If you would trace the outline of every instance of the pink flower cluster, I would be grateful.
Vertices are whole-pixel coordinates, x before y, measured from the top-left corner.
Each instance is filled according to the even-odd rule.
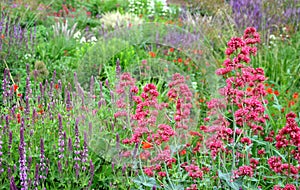
[[[198,178],[201,179],[203,178],[203,173],[201,169],[197,165],[193,164],[188,165],[187,163],[183,163],[182,165],[181,163],[181,167],[185,169],[186,173],[187,171],[189,176],[190,177],[194,179]]]
[[[133,99],[136,103],[135,115],[134,113],[131,118],[138,122],[137,126],[133,126],[133,134],[130,140],[131,143],[135,143],[140,142],[143,138],[142,139],[143,134],[147,134],[149,142],[155,142],[159,145],[163,141],[168,141],[170,137],[174,135],[175,133],[171,127],[167,125],[162,124],[158,126],[157,134],[153,132],[157,129],[156,120],[158,113],[158,111],[169,106],[165,103],[158,104],[157,98],[159,94],[154,84],[147,84],[143,89],[143,91],[140,96],[134,96]]]
[[[260,37],[255,28],[251,27],[250,27],[245,30],[243,38],[235,37],[234,37],[228,42],[227,46],[228,46],[226,50],[225,49],[225,54],[229,57],[224,61],[223,65],[226,67],[217,70],[217,74],[220,75],[224,75],[230,72],[239,68],[243,68],[244,66],[241,62],[249,63],[251,61],[250,56],[251,55],[256,55],[257,49],[256,47],[252,47],[251,45],[253,45],[257,43],[260,43]],[[236,55],[231,61],[230,56],[235,53],[237,53],[237,57]]]
[[[286,125],[280,130],[279,131],[276,137],[276,145],[275,145],[277,149],[285,148],[292,149],[287,153],[293,155],[293,158],[297,160],[299,164],[300,162],[300,129],[297,124],[295,120],[296,116],[296,114],[292,112],[291,112],[286,115]],[[270,167],[275,173],[281,173],[288,176],[291,175],[296,175],[300,172],[300,168],[293,165],[292,164],[282,163],[281,157],[276,157],[274,156],[268,159],[269,168]]]
[[[155,143],[155,144],[159,145],[163,142],[168,142],[170,138],[171,137],[175,135],[175,130],[174,132],[173,128],[168,125],[164,124],[159,124],[158,127],[158,129],[155,134],[153,134],[147,137],[147,141],[151,142],[154,141]]]
[[[266,80],[264,74],[264,70],[260,68],[252,68],[252,67],[243,65],[242,62],[250,63],[250,55],[255,55],[257,50],[256,47],[250,46],[260,42],[259,34],[255,30],[254,28],[247,28],[244,33],[243,38],[232,38],[228,43],[228,47],[225,53],[227,54],[228,58],[224,61],[223,65],[226,68],[221,68],[217,70],[217,74],[225,76],[229,74],[229,72],[233,71],[235,72],[234,76],[228,76],[226,80],[226,86],[220,89],[220,94],[224,96],[228,103],[232,103],[238,107],[234,114],[236,120],[236,124],[243,127],[245,123],[255,132],[263,130],[262,126],[257,124],[263,124],[268,117],[268,116],[263,114],[265,110],[263,104],[268,102],[262,99],[266,94],[263,82]],[[231,61],[230,57],[234,52],[238,53],[236,57],[234,57]]]
[[[176,112],[174,116],[174,119],[176,123],[176,127],[179,128],[188,129],[188,127],[187,123],[189,122],[190,114],[190,113],[192,106],[191,102],[193,95],[185,81],[185,80],[184,76],[180,75],[179,73],[175,73],[172,78],[172,82],[168,84],[170,89],[167,94],[170,99],[176,101]]]
[[[274,186],[273,189],[274,190],[297,190],[295,186],[291,184],[286,184],[284,188],[282,188],[278,185]]]
[[[276,137],[276,147],[277,149],[281,149],[282,147],[293,146],[300,147],[300,129],[297,124],[295,120],[296,116],[296,114],[291,112],[292,113],[287,114],[286,117],[286,126],[281,129]]]
[[[186,190],[198,190],[197,184],[192,184],[191,186],[186,188]]]
[[[238,178],[243,176],[247,176],[252,177],[253,175],[253,168],[250,166],[240,166],[237,171],[236,169],[233,173],[233,178]]]
[[[121,76],[117,86],[116,87],[116,93],[120,96],[118,100],[116,101],[116,105],[118,109],[118,110],[114,115],[115,118],[124,117],[128,117],[127,108],[129,106],[129,102],[126,102],[125,98],[129,96],[130,93],[136,94],[138,93],[138,89],[135,85],[135,79],[131,77],[132,76],[128,73],[123,73]]]
[[[166,177],[167,173],[165,171],[161,171],[161,167],[158,163],[158,165],[147,167],[144,168],[143,171],[147,176],[152,177],[153,177],[156,172],[158,176],[162,178],[165,177]]]
[[[226,85],[218,91],[223,98],[213,99],[207,103],[208,109],[209,109],[207,122],[208,120],[210,123],[205,132],[213,134],[208,138],[206,144],[210,150],[213,158],[217,155],[219,151],[227,151],[224,147],[224,140],[227,143],[232,143],[238,139],[233,139],[234,135],[243,135],[240,142],[249,145],[253,142],[244,133],[245,127],[249,127],[253,132],[254,134],[263,133],[263,125],[269,117],[265,113],[264,104],[268,104],[263,98],[266,94],[263,83],[266,79],[264,75],[264,70],[260,68],[255,68],[246,65],[251,61],[250,56],[252,55],[256,55],[257,49],[254,45],[260,42],[260,38],[259,35],[254,28],[250,27],[245,30],[243,37],[239,38],[235,37],[228,42],[228,46],[225,52],[227,58],[223,63],[224,68],[221,68],[216,71],[216,75],[222,75],[226,81]],[[230,115],[233,115],[234,119],[230,120],[224,114],[224,112]],[[234,124],[235,126],[235,130],[231,129]]]
[[[167,143],[171,141],[174,136],[179,135],[181,140],[183,135],[187,136],[190,135],[187,130],[189,127],[191,110],[192,108],[192,99],[193,95],[186,83],[184,76],[177,73],[173,75],[172,80],[169,85],[168,97],[170,101],[167,103],[158,101],[159,92],[154,84],[146,84],[140,93],[135,85],[135,81],[128,73],[124,73],[120,78],[116,93],[119,96],[116,102],[117,111],[114,116],[118,120],[124,119],[121,116],[125,116],[124,122],[130,127],[131,133],[132,134],[122,139],[122,143],[130,145],[134,144],[142,149],[139,153],[139,158],[146,163],[143,167],[143,172],[150,177],[164,177],[168,174],[160,168],[163,163],[170,169],[177,161],[173,156],[174,153],[171,151]],[[198,166],[191,165],[186,168],[191,178],[202,178],[203,173]],[[164,112],[176,108],[174,116],[175,126],[172,125],[172,119],[168,119],[158,120],[158,116],[167,115],[169,114]],[[129,151],[125,151],[123,156],[129,156],[133,154]],[[172,103],[172,107],[168,105]],[[202,137],[200,133],[197,135]],[[128,96],[131,101],[128,101]]]
[[[291,176],[292,175],[294,175],[298,174],[299,170],[298,168],[290,164],[282,163],[282,161],[281,157],[272,156],[272,157],[268,159],[268,164],[271,169],[276,173],[279,173],[284,174],[288,176],[290,171]]]

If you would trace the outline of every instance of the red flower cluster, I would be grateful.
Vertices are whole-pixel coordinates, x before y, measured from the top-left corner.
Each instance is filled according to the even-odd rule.
[[[224,147],[224,143],[232,143],[238,139],[234,139],[234,135],[241,135],[246,130],[245,127],[249,127],[255,134],[262,133],[263,129],[262,125],[269,117],[265,114],[265,110],[264,106],[267,102],[263,98],[266,94],[263,83],[266,79],[264,75],[264,70],[260,68],[253,68],[244,64],[250,62],[250,56],[256,54],[257,49],[253,45],[260,42],[260,38],[259,35],[254,28],[247,28],[242,38],[234,37],[228,42],[228,46],[225,52],[227,58],[223,63],[224,68],[221,68],[216,71],[216,75],[222,75],[226,80],[226,86],[220,89],[219,92],[223,98],[213,99],[207,103],[209,111],[208,113],[210,125],[205,132],[213,134],[209,139],[208,137],[206,144],[210,150],[213,158],[217,155],[219,151],[227,151]],[[245,135],[239,142],[250,145],[253,142]],[[228,120],[224,113],[233,114],[235,120]],[[232,121],[236,127],[234,131],[232,128]]]
[[[153,141],[158,145],[159,145],[163,142],[168,142],[170,138],[171,137],[175,135],[175,130],[174,132],[173,128],[168,125],[164,124],[160,124],[159,126],[158,124],[158,129],[156,133],[151,135],[147,137],[147,140],[151,142],[152,141]]]
[[[292,146],[300,147],[300,129],[297,124],[295,120],[296,116],[296,114],[292,113],[287,114],[286,117],[286,126],[279,131],[277,136],[276,137],[276,148],[279,149],[283,147]]]
[[[119,108],[119,109],[114,115],[115,118],[122,117],[127,117],[129,113],[127,113],[127,106],[129,106],[129,102],[125,102],[125,98],[124,96],[128,95],[130,93],[134,93],[134,94],[138,93],[138,89],[135,85],[135,79],[131,77],[132,76],[128,73],[123,73],[120,77],[120,81],[119,81],[117,86],[116,87],[116,93],[120,96],[118,100],[116,102],[117,108]]]
[[[143,169],[144,173],[150,177],[153,177],[156,172],[158,176],[162,178],[165,177],[166,177],[167,173],[163,171],[161,171],[161,167],[158,163],[157,165],[148,167],[146,167]]]
[[[288,176],[290,171],[290,174],[294,175],[298,174],[298,168],[290,164],[282,163],[281,157],[272,156],[272,157],[268,159],[268,164],[271,169],[276,173],[279,173],[284,174]]]
[[[233,174],[233,178],[235,178],[235,179],[243,176],[247,176],[252,177],[253,175],[253,168],[250,166],[241,166],[237,169],[239,170],[234,171]]]
[[[170,89],[167,95],[171,100],[175,100],[176,102],[176,112],[174,116],[174,120],[176,121],[176,127],[179,128],[188,129],[187,123],[189,122],[190,113],[192,106],[191,102],[193,95],[185,81],[185,80],[184,76],[180,75],[179,73],[175,73],[172,78],[172,82],[168,84]]]
[[[274,190],[297,190],[295,186],[291,184],[286,184],[284,188],[282,188],[278,185],[274,186],[273,189]]]
[[[199,166],[193,164],[187,165],[187,163],[185,163],[180,166],[186,170],[184,171],[187,171],[189,175],[189,177],[193,177],[191,178],[195,179],[197,178],[202,179],[203,175],[203,173],[199,167]]]

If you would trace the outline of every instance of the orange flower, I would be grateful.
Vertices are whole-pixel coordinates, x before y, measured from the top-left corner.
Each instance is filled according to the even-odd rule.
[[[268,94],[272,94],[273,92],[272,88],[267,88],[266,91]]]
[[[185,155],[186,153],[186,149],[184,149],[180,151],[179,154],[181,156]]]
[[[251,92],[252,90],[251,86],[250,88],[249,86],[246,90],[248,91],[246,92]]]
[[[204,103],[205,101],[205,99],[201,98],[199,100],[200,103]]]
[[[295,92],[293,95],[293,99],[298,99],[298,92]]]
[[[24,109],[21,105],[19,108],[20,111],[23,111]]]
[[[174,48],[170,48],[169,51],[170,52],[174,52]]]
[[[57,84],[55,84],[55,89],[58,89],[59,87],[59,85]]]
[[[149,55],[153,58],[157,57],[155,56],[157,55],[153,52],[149,52]]]
[[[40,104],[39,103],[38,108],[42,108],[43,106],[44,105]]]
[[[196,49],[192,51],[194,52],[192,53],[202,55],[203,51],[202,53],[202,50],[198,50]]]
[[[38,114],[43,115],[44,114],[44,110],[42,109],[38,111]]]
[[[72,107],[67,107],[66,109],[67,111],[71,111],[72,109]]]
[[[276,96],[279,96],[279,94],[278,90],[275,90],[274,93]]]
[[[293,106],[294,104],[295,106],[295,102],[293,101],[289,101],[288,106],[289,107]]]
[[[13,85],[14,92],[16,92],[18,88],[18,85],[16,84]]]
[[[181,63],[182,63],[182,58],[178,58],[178,62]]]
[[[144,149],[148,149],[153,147],[154,146],[150,143],[148,142],[144,142],[143,140],[142,145],[143,145],[142,148]]]
[[[17,96],[20,97],[23,95],[20,93],[18,93]]]
[[[5,38],[4,34],[1,34],[1,39],[4,39]]]
[[[175,63],[178,61],[175,59],[172,61]]]

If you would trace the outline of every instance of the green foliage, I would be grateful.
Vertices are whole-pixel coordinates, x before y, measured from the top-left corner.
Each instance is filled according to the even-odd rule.
[[[90,11],[91,12],[93,16],[101,15],[105,13],[115,11],[117,10],[121,12],[124,12],[125,6],[126,8],[128,3],[127,1],[117,0],[91,0],[88,2],[84,1],[80,3],[81,5],[86,7],[88,11]]]
[[[223,145],[228,152],[222,152],[212,159],[204,141],[208,136],[198,127],[204,124],[203,120],[207,115],[207,103],[217,91],[213,84],[223,85],[222,79],[213,78],[214,69],[220,67],[224,59],[224,53],[227,41],[237,34],[224,1],[195,1],[183,21],[173,31],[164,25],[179,20],[177,7],[170,4],[172,12],[165,12],[162,3],[155,3],[154,8],[150,10],[146,0],[137,1],[107,0],[82,0],[50,1],[40,0],[51,7],[41,11],[20,5],[15,8],[7,7],[3,20],[7,21],[6,14],[10,15],[9,30],[13,31],[15,26],[19,25],[28,31],[24,36],[29,44],[28,51],[25,42],[18,44],[14,36],[1,36],[1,58],[0,75],[1,81],[6,62],[15,81],[9,80],[5,90],[11,89],[12,95],[4,104],[4,89],[0,89],[0,127],[1,131],[0,168],[6,168],[0,175],[1,189],[9,189],[10,179],[6,176],[13,175],[18,189],[21,185],[19,165],[20,123],[17,117],[24,117],[27,166],[27,178],[35,179],[35,167],[40,161],[40,139],[44,138],[46,165],[49,169],[46,180],[40,180],[40,190],[44,187],[48,189],[150,189],[154,186],[158,189],[184,189],[196,183],[199,189],[257,189],[258,185],[263,189],[272,189],[275,184],[283,186],[289,182],[299,187],[299,182],[270,170],[268,159],[272,156],[281,157],[282,161],[296,163],[295,159],[291,160],[289,150],[285,149],[278,150],[275,145],[275,136],[286,124],[285,115],[293,110],[297,115],[296,122],[300,124],[300,107],[298,94],[300,85],[300,56],[300,32],[293,33],[288,27],[279,30],[260,44],[257,57],[251,59],[253,66],[263,68],[268,79],[266,85],[268,105],[265,105],[265,111],[271,118],[264,123],[264,138],[273,133],[272,143],[255,134],[248,134],[252,144],[246,146],[239,141],[241,136],[236,137],[236,142]],[[187,83],[193,93],[193,110],[188,133],[198,133],[189,137],[185,144],[179,136],[163,146],[146,149],[151,152],[169,147],[172,157],[177,161],[170,165],[162,164],[162,170],[167,172],[166,177],[160,177],[156,171],[153,176],[148,176],[143,169],[153,163],[142,161],[143,144],[138,144],[136,150],[137,157],[133,157],[134,144],[118,144],[117,133],[121,140],[131,136],[133,130],[129,127],[137,125],[131,117],[136,112],[137,104],[128,97],[128,118],[118,121],[114,116],[118,108],[117,103],[119,96],[115,93],[119,78],[116,73],[118,61],[121,66],[121,71],[131,73],[136,79],[136,83],[140,90],[137,96],[141,95],[141,89],[148,83],[155,84],[159,92],[158,102],[168,102],[169,106],[166,113],[159,113],[157,119],[163,123],[168,123],[176,130],[174,118],[177,102],[168,98],[168,85],[174,72],[188,75],[189,79]],[[154,24],[145,24],[143,29],[133,28],[132,33],[122,30],[116,30],[103,36],[97,31],[102,27],[100,17],[117,10],[122,14],[129,12],[136,14],[136,18],[159,22]],[[252,177],[242,177],[232,180],[232,172],[236,169],[232,165],[233,156],[232,151],[240,151],[245,155],[251,153],[252,157],[258,159],[259,163]],[[191,49],[172,47],[168,44],[157,44],[157,30],[162,37],[171,34],[176,37],[185,32],[200,32],[204,39],[191,43]],[[88,132],[88,151],[87,162],[81,165],[88,168],[84,171],[80,168],[80,175],[76,176],[74,157],[75,123],[79,117],[79,127],[80,151],[84,151],[84,132]],[[203,177],[195,179],[181,166],[185,163],[197,164],[203,172]],[[64,141],[65,147],[63,158],[59,158],[59,127],[58,114],[62,114],[62,124],[65,135]],[[71,27],[77,22],[77,29],[72,32],[69,30],[54,30],[51,26],[66,19]],[[62,3],[77,9],[71,15],[53,16],[52,12],[62,10]],[[231,127],[234,122],[234,108],[223,112]],[[236,160],[236,165],[249,164],[249,158],[246,156]],[[30,31],[36,36],[35,46],[31,48]],[[26,78],[29,77],[32,92],[26,92]],[[91,174],[90,159],[94,166],[94,176],[90,186]],[[68,150],[68,138],[72,138],[73,150]],[[10,130],[13,135],[10,151],[8,146]],[[67,109],[68,91],[73,105]],[[26,112],[26,96],[29,96],[29,113]],[[129,151],[129,157],[120,156],[125,151]],[[1,35],[5,33],[6,25],[2,25]],[[257,152],[262,149],[266,152],[263,156]],[[94,87],[90,86],[92,75],[94,79]],[[62,171],[57,167],[60,160],[62,164]],[[29,64],[30,72],[26,73],[26,64]],[[74,72],[78,72],[78,82],[74,76]],[[208,167],[209,171],[205,173],[203,167]],[[90,28],[89,32],[83,32],[86,27]],[[57,78],[52,75],[55,69]],[[40,82],[44,87],[41,93]],[[14,92],[15,84],[19,88]],[[77,30],[81,34],[75,35]],[[30,166],[29,156],[32,160]]]

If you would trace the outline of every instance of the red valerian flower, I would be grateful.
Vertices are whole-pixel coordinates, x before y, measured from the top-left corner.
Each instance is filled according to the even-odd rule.
[[[276,137],[276,141],[277,141],[276,145],[275,145],[277,149],[279,149],[283,147],[294,145],[294,146],[299,147],[300,145],[300,129],[298,126],[296,121],[295,120],[296,116],[297,115],[292,112],[290,112],[290,113],[286,115],[286,126],[279,131],[277,136]]]
[[[234,178],[237,178],[243,176],[247,176],[252,177],[253,175],[253,168],[250,166],[242,166],[237,169],[239,170],[234,171]]]

